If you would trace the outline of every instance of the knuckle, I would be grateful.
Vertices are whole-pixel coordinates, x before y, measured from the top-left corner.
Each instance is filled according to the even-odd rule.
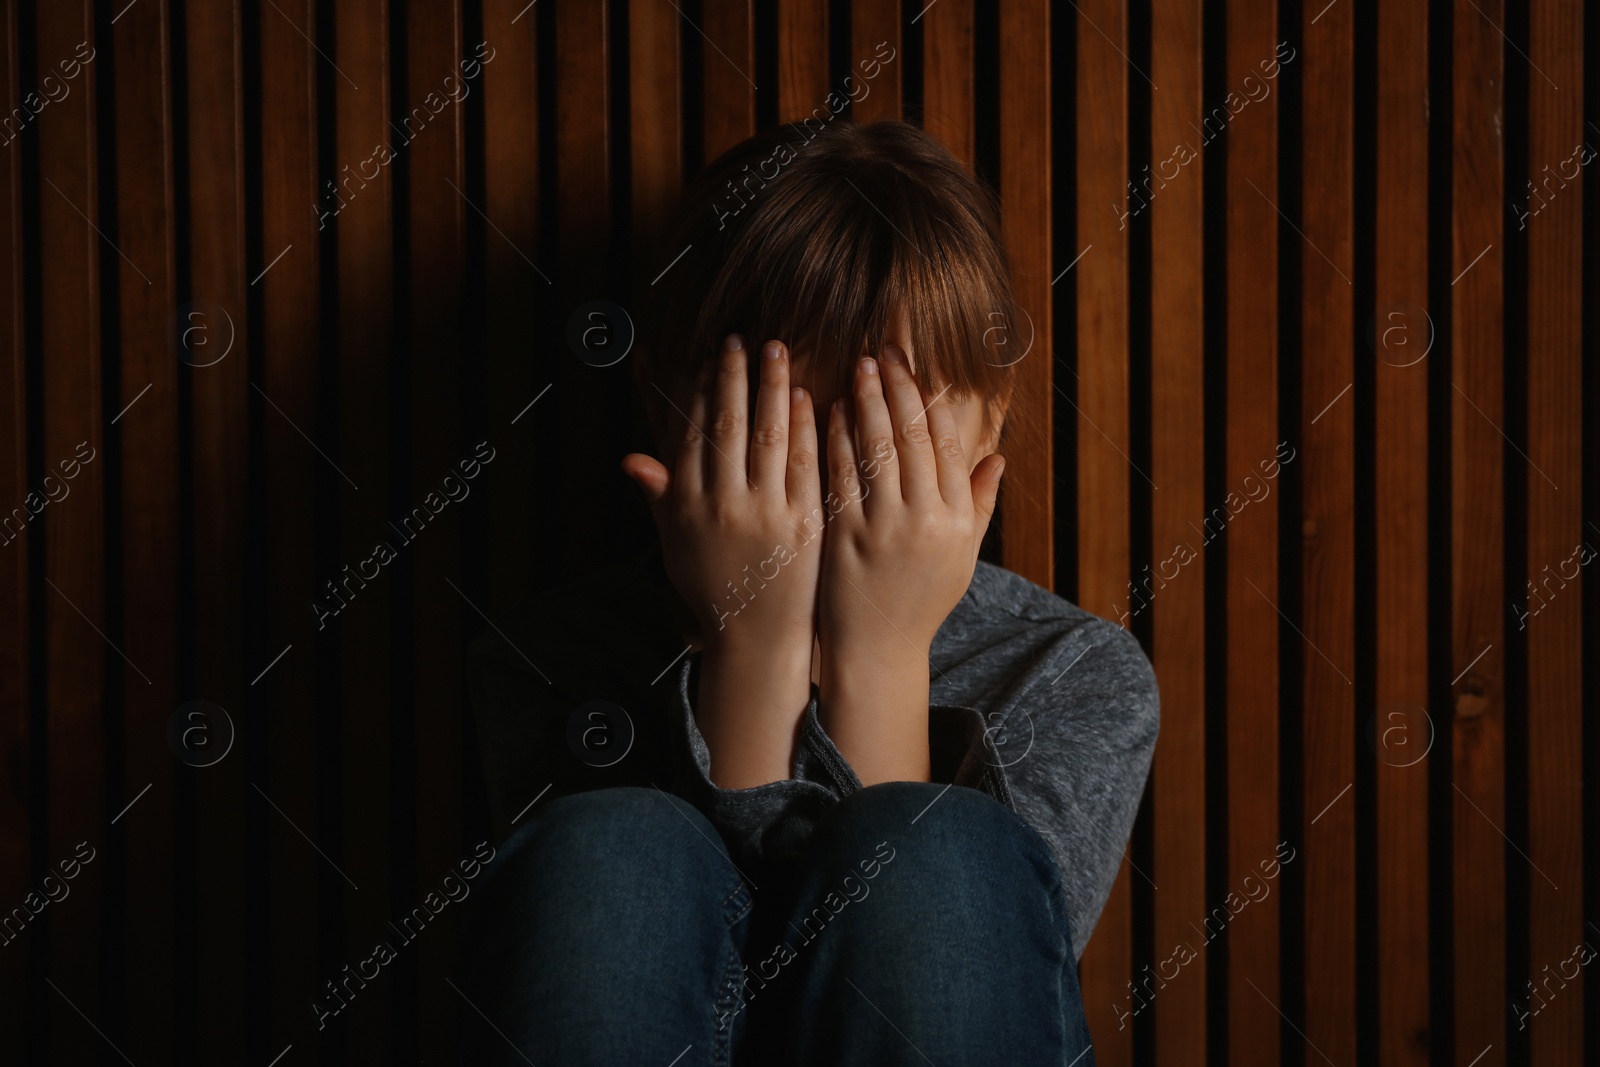
[[[723,410],[716,415],[712,425],[712,430],[717,436],[726,438],[736,435],[742,428],[744,424],[743,418],[735,411]]]
[[[681,435],[681,443],[685,446],[693,446],[698,444],[702,438],[702,434],[699,427],[690,422],[685,425]]]
[[[904,440],[909,444],[921,445],[930,439],[930,435],[924,420],[917,420],[909,423],[903,427],[901,432]]]
[[[941,435],[937,443],[938,450],[941,455],[950,459],[960,459],[963,455],[963,449],[958,437],[952,434]]]
[[[752,436],[752,443],[760,447],[773,447],[783,444],[787,435],[782,427],[774,425],[763,425],[755,429]]]
[[[816,465],[816,455],[814,451],[804,448],[798,448],[791,451],[789,459],[789,467],[798,472],[808,472],[814,469]]]

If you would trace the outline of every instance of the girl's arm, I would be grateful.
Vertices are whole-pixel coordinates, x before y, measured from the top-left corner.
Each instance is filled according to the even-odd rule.
[[[712,782],[724,789],[748,788],[792,777],[796,733],[810,699],[810,671],[822,539],[808,534],[805,520],[821,513],[816,437],[811,401],[804,389],[790,389],[789,353],[783,344],[768,341],[758,357],[747,351],[739,335],[729,335],[717,360],[705,364],[686,413],[682,441],[672,472],[654,458],[637,453],[624,457],[624,469],[644,490],[659,532],[669,578],[695,616],[705,643],[694,716],[710,752]],[[759,360],[759,386],[753,422],[749,414],[750,359]]]
[[[828,525],[818,620],[823,648],[819,717],[828,733],[865,785],[894,780],[930,781],[929,730],[929,650],[937,630],[970,585],[982,541],[992,515],[1005,460],[989,455],[970,470],[954,417],[941,394],[926,403],[901,348],[886,343],[882,368],[870,357],[859,360],[854,383],[854,419],[848,417],[842,398],[830,412],[828,446],[830,484],[858,497],[836,513]]]

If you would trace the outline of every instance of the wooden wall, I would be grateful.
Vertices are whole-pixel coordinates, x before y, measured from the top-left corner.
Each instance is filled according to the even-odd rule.
[[[1021,366],[1023,414],[1049,425],[1053,447],[1009,454],[1004,563],[1134,630],[1153,657],[1163,696],[1161,744],[1126,864],[1081,969],[1100,1064],[1580,1064],[1600,1009],[1583,946],[1598,946],[1595,754],[1597,583],[1582,562],[1600,548],[1594,343],[1600,248],[1593,219],[1600,82],[1586,60],[1598,31],[1578,0],[1075,0],[778,0],[436,0],[3,0],[0,144],[0,909],[23,905],[51,871],[69,890],[0,944],[4,1040],[27,1063],[450,1062],[452,914],[321,1027],[309,1003],[486,836],[487,812],[462,674],[464,643],[532,590],[615,557],[643,528],[615,462],[630,446],[628,365],[586,366],[562,339],[571,309],[592,298],[634,305],[629,278],[659,273],[649,242],[696,167],[757,128],[810,113],[880,41],[896,50],[852,117],[920,120],[999,190],[1033,347]],[[482,442],[496,457],[376,580],[324,591]],[[187,718],[197,698],[226,710],[233,746],[209,767],[177,760],[169,725],[221,744],[222,718]]]

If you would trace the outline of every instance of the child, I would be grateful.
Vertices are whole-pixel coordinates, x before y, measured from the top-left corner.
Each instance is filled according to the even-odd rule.
[[[463,1027],[480,1063],[1092,1064],[1075,966],[1113,883],[1143,788],[1157,732],[1158,694],[1148,662],[1129,633],[978,557],[1005,467],[996,447],[1045,447],[1006,419],[1020,357],[1005,327],[1017,319],[994,199],[933,137],[903,122],[778,128],[729,150],[690,189],[662,261],[688,248],[654,285],[634,370],[661,458],[632,453],[621,464],[651,507],[661,544],[645,556],[538,600],[524,618],[474,645],[473,690],[497,823],[507,833],[465,940],[472,1007]]]

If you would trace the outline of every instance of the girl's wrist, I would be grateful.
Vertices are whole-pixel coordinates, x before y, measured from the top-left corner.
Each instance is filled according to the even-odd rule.
[[[722,788],[748,788],[792,777],[794,747],[799,724],[810,701],[810,649],[800,652],[786,648],[765,647],[739,638],[718,640],[705,646],[701,661],[695,712],[696,721],[710,751],[713,783]]]
[[[853,646],[852,653],[824,651],[819,690],[819,718],[826,732],[865,785],[898,780],[927,781],[929,777],[928,703],[929,699],[928,659],[896,636],[897,651],[883,643]]]

